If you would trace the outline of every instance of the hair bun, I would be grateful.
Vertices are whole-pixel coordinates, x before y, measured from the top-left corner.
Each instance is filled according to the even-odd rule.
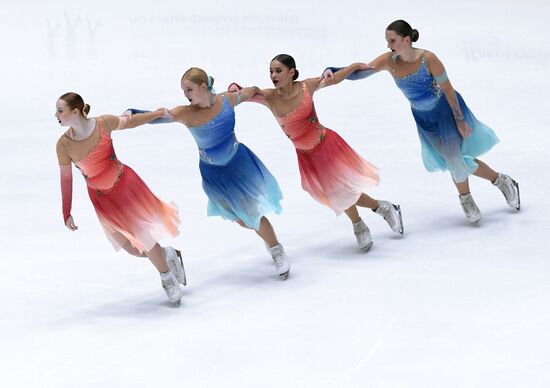
[[[412,29],[410,37],[412,42],[416,42],[417,41],[419,37],[419,33],[418,30],[414,29]]]

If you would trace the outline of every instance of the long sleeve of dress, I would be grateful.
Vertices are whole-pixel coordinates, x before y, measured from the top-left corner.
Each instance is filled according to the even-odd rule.
[[[171,123],[173,119],[160,117],[149,122],[148,124],[154,124]],[[152,112],[150,110],[146,110],[133,108],[129,108],[124,112],[128,112],[132,114],[132,115],[137,114],[148,113]],[[121,123],[122,123],[123,120],[127,120],[128,119],[123,116],[120,117]],[[123,125],[123,124],[119,124],[119,130]]]
[[[72,185],[73,181],[72,172],[72,167],[69,163],[69,165],[60,165],[60,177],[62,200],[62,204],[63,218],[65,223],[66,223],[71,214],[72,202]]]
[[[366,78],[376,73],[377,71],[373,69],[369,69],[365,70],[357,70],[350,74],[346,79],[351,80],[358,80]],[[342,67],[327,67],[323,72],[327,70],[331,70],[334,73],[344,68]]]

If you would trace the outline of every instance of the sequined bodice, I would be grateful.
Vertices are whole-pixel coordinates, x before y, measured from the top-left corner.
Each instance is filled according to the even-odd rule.
[[[235,118],[234,109],[230,104],[225,95],[221,97],[223,98],[221,111],[210,121],[206,124],[193,127],[188,127],[197,144],[201,160],[208,164],[221,165],[225,164],[234,156],[239,144],[234,134]]]
[[[441,89],[429,71],[427,67],[425,56],[423,55],[419,68],[415,73],[402,77],[393,77],[396,84],[410,102],[413,109],[423,111],[430,110],[434,108],[438,101],[441,95]]]
[[[104,128],[104,120],[98,117],[98,130],[100,131],[98,143],[90,151],[84,158],[75,163],[76,167],[80,169],[85,179],[88,186],[97,189],[105,190],[114,186],[122,173],[123,166],[117,158],[115,153],[110,135]]]
[[[312,149],[323,140],[326,130],[324,126],[319,123],[315,110],[312,98],[305,84],[302,81],[303,96],[299,106],[285,116],[275,116],[282,129],[297,149],[304,150],[308,150]]]

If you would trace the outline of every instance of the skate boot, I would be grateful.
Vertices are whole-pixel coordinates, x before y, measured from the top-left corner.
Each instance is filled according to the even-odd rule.
[[[369,229],[364,222],[360,218],[360,220],[353,224],[353,228],[355,236],[356,236],[357,242],[361,250],[368,252],[372,246],[373,242],[371,234]]]
[[[183,295],[183,291],[178,281],[175,276],[171,271],[169,271],[160,274],[161,278],[162,287],[163,287],[171,303],[178,307],[180,306],[180,301]]]
[[[378,207],[375,211],[373,208],[373,211],[383,217],[384,219],[389,225],[393,231],[402,234],[404,233],[402,218],[401,210],[399,205],[393,204],[387,201],[380,200],[378,203]]]
[[[519,184],[514,180],[506,174],[498,173],[497,179],[491,184],[498,187],[503,194],[509,206],[519,211],[520,209],[520,199]]]
[[[173,273],[180,284],[186,285],[186,275],[182,260],[181,252],[172,247],[168,246],[162,248],[164,253],[166,263],[171,273]]]
[[[276,273],[282,280],[286,280],[288,277],[290,269],[290,265],[287,258],[286,254],[281,243],[269,248],[271,255],[275,264],[275,269]]]
[[[470,223],[478,224],[481,218],[481,214],[479,210],[472,197],[471,193],[467,193],[469,194],[459,195],[460,202],[466,217]]]

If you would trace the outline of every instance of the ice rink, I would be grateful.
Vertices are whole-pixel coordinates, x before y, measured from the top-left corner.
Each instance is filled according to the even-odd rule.
[[[181,387],[248,388],[280,387],[487,388],[550,388],[550,256],[544,242],[550,236],[548,99],[550,57],[548,0],[371,1],[159,1],[155,2],[2,0],[1,6],[1,71],[0,176],[2,253],[0,263],[0,387]],[[90,116],[120,113],[129,107],[152,109],[187,104],[179,85],[184,70],[198,65],[212,75],[219,93],[231,82],[270,88],[269,62],[279,52],[294,55],[301,78],[318,76],[325,67],[369,61],[386,50],[385,27],[395,19],[405,19],[421,33],[416,46],[434,51],[446,66],[448,76],[476,116],[495,130],[501,142],[480,159],[519,181],[522,197],[522,211],[510,210],[498,188],[472,177],[471,190],[484,217],[478,228],[467,223],[449,174],[425,172],[420,155],[420,146],[409,104],[387,72],[324,89],[314,95],[320,122],[338,132],[358,153],[381,169],[381,183],[368,194],[402,205],[405,236],[395,235],[381,218],[365,208],[360,210],[376,241],[368,254],[358,252],[350,221],[315,202],[301,188],[294,148],[265,107],[251,103],[237,106],[237,138],[256,152],[277,179],[284,194],[283,214],[268,216],[293,265],[287,282],[275,278],[272,262],[257,234],[222,219],[206,217],[207,200],[201,186],[196,145],[188,130],[180,124],[148,125],[112,134],[119,159],[133,168],[160,198],[177,203],[182,221],[179,237],[161,242],[182,249],[189,282],[180,309],[169,305],[154,267],[146,260],[115,252],[102,231],[80,176],[74,169],[73,217],[80,230],[72,234],[63,224],[55,143],[64,130],[54,117],[56,98],[68,91],[78,92],[91,106]]]

